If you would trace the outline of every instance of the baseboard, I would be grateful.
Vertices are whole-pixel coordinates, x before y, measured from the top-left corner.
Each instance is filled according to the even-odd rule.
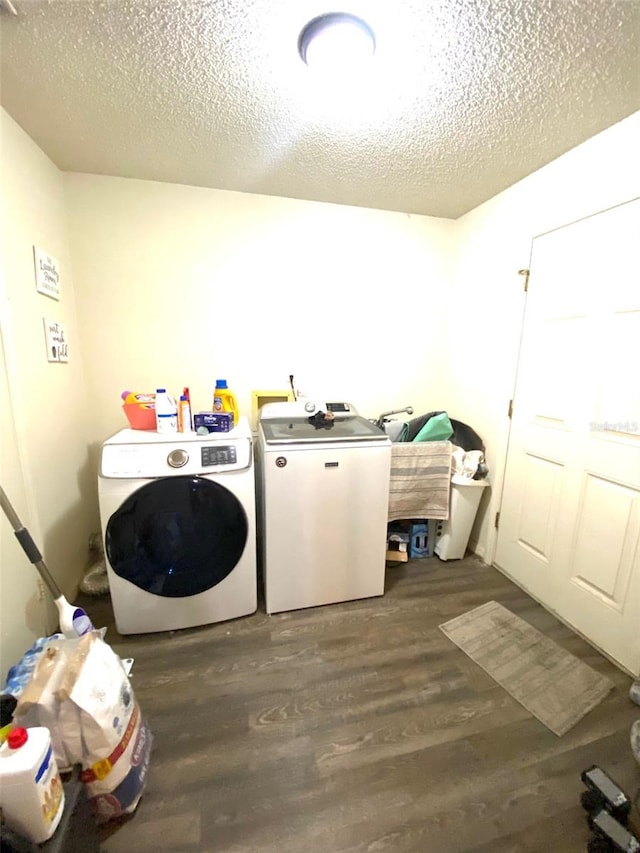
[[[486,562],[485,558],[486,554],[486,550],[485,546],[481,545],[476,541],[469,541],[467,548],[484,562]]]

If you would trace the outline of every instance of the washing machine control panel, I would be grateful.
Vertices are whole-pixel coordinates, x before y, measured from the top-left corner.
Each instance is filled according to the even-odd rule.
[[[205,446],[201,448],[201,462],[203,467],[208,467],[222,465],[235,464],[237,461],[237,456],[236,447],[232,445],[228,446],[221,446]]]
[[[142,438],[138,439],[138,443],[105,443],[102,448],[100,477],[129,479],[208,474],[243,470],[252,467],[252,440],[248,436],[232,439],[227,437],[211,438],[187,434],[172,441],[154,440],[155,434],[141,432]]]

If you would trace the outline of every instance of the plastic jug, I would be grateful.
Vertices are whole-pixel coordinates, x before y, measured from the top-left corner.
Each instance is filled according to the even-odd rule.
[[[0,805],[8,826],[27,839],[39,844],[51,837],[59,824],[64,809],[64,790],[53,751],[49,730],[44,727],[23,728],[17,727],[10,732],[6,741],[0,748]]]
[[[159,388],[156,391],[155,402],[156,429],[158,433],[177,433],[178,429],[177,410],[176,400],[168,393],[165,388]]]
[[[235,395],[227,386],[227,381],[223,379],[217,379],[213,397],[213,413],[227,412],[233,414],[234,427],[238,422],[238,407]]]

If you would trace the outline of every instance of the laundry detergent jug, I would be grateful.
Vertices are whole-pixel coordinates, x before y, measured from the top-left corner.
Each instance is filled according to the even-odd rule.
[[[0,806],[7,825],[25,838],[37,844],[44,842],[53,835],[61,819],[64,807],[64,791],[53,750],[49,730],[44,727],[23,728],[18,726],[10,732],[6,741],[0,748]]]
[[[234,427],[238,422],[238,407],[235,395],[227,386],[227,381],[223,379],[217,379],[213,397],[213,413],[220,413],[224,412],[233,414]]]
[[[178,420],[177,405],[175,399],[167,392],[165,388],[159,388],[156,391],[155,402],[156,429],[158,433],[176,433],[178,430]]]

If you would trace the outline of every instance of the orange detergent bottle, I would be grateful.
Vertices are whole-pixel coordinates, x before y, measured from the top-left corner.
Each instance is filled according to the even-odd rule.
[[[238,424],[238,407],[235,395],[227,386],[227,381],[223,379],[217,379],[213,397],[213,413],[227,412],[232,414],[234,426]]]

